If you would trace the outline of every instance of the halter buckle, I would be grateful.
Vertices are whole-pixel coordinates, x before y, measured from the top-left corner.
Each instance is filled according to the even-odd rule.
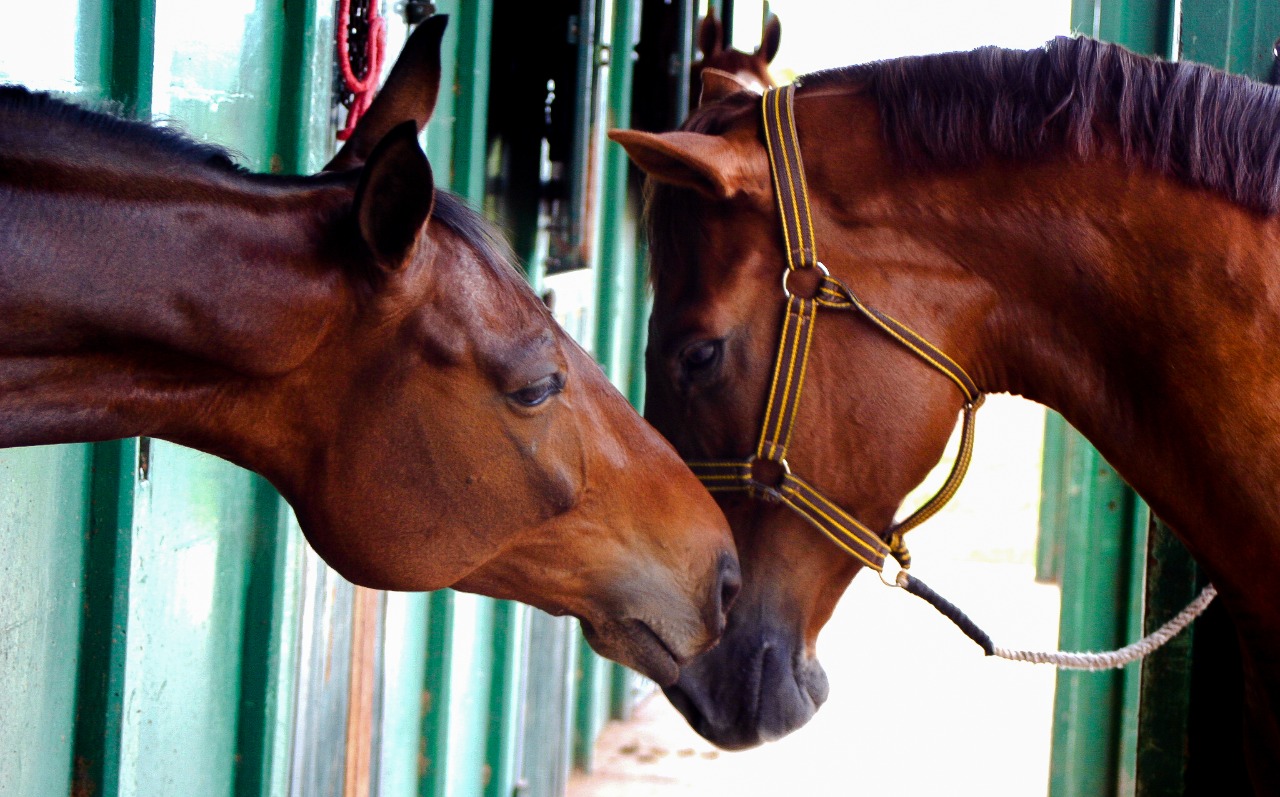
[[[813,299],[820,293],[823,282],[830,276],[829,269],[820,261],[816,261],[813,267],[789,268],[785,269],[782,274],[782,288],[786,298],[790,299],[793,294],[789,287],[789,277],[794,273],[803,272],[807,277],[812,268],[821,272],[821,277],[814,280],[810,290],[797,290],[794,294],[803,299]]]

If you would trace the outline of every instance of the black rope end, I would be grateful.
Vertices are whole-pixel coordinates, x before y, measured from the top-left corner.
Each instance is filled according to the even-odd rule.
[[[926,584],[910,574],[905,574],[903,588],[930,604],[942,614],[949,619],[967,636],[982,648],[986,656],[994,656],[994,645],[990,637],[958,608],[933,590]]]

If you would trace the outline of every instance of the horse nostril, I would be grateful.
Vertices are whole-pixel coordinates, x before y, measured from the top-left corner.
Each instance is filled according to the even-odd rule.
[[[719,570],[719,604],[722,624],[727,622],[728,613],[742,586],[739,563],[736,558],[727,553],[721,555]]]

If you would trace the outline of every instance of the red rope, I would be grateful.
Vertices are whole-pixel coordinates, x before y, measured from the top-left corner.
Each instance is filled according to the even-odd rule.
[[[378,12],[379,0],[369,0],[366,18],[368,28],[366,40],[366,73],[362,79],[355,76],[351,63],[348,38],[351,26],[351,0],[339,0],[338,19],[338,61],[345,87],[353,96],[344,127],[336,134],[339,140],[347,140],[352,134],[359,120],[371,103],[377,88],[383,63],[385,46],[385,21]]]

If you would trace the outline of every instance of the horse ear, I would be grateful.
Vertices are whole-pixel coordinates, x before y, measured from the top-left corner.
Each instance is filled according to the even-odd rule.
[[[677,131],[668,133],[656,134],[632,130],[610,130],[608,136],[625,148],[629,156],[651,179],[664,183],[693,189],[711,199],[718,200],[730,199],[741,194],[767,190],[767,173],[760,168],[732,142],[721,136]]]
[[[721,50],[722,28],[715,16],[714,9],[709,9],[707,15],[702,21],[699,28],[699,48],[703,55],[704,60],[716,54]]]
[[[413,120],[419,133],[431,118],[437,101],[441,76],[441,42],[448,20],[447,15],[435,15],[422,22],[410,36],[383,86],[367,110],[360,118],[351,136],[337,154],[325,167],[326,172],[353,168],[365,163],[373,150],[399,123]]]
[[[771,63],[775,58],[780,46],[781,29],[780,20],[777,15],[771,14],[762,34],[761,44],[756,52],[766,63]]]
[[[702,70],[700,75],[702,86],[698,106],[710,104],[745,89],[744,83],[730,73],[710,66]]]
[[[433,176],[429,163],[418,143],[416,124],[412,121],[406,121],[392,129],[377,146],[369,157],[363,171],[355,194],[354,209],[360,235],[381,266],[388,271],[397,269],[405,260],[419,233],[430,217],[434,202]]]

